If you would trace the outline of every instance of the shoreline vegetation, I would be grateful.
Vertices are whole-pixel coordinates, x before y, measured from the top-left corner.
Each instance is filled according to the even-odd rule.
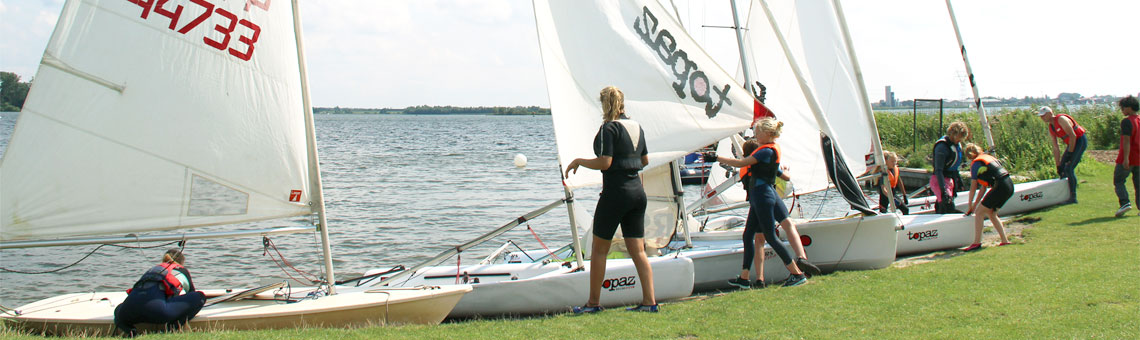
[[[469,107],[447,106],[436,106],[421,105],[417,106],[410,106],[402,109],[390,108],[343,108],[338,106],[333,108],[323,107],[313,107],[313,114],[393,114],[416,115],[550,115],[550,109],[536,106],[515,106],[511,107],[499,106],[486,107],[488,106]]]
[[[664,301],[661,313],[629,313],[617,307],[594,315],[559,314],[550,316],[469,320],[433,326],[399,325],[353,329],[306,328],[253,331],[178,332],[145,336],[152,339],[250,339],[312,338],[473,339],[571,338],[576,339],[643,338],[715,339],[728,338],[852,338],[898,339],[936,338],[1031,339],[1081,338],[1134,339],[1140,337],[1140,264],[1140,236],[1136,214],[1114,219],[1116,203],[1112,185],[1112,165],[1088,159],[1079,166],[1081,204],[1052,207],[1013,218],[1014,222],[1027,224],[1011,246],[987,247],[972,253],[950,250],[931,253],[925,258],[879,270],[840,272],[813,278],[811,283],[800,287],[731,291],[703,295],[683,301]],[[44,339],[0,325],[0,339]]]
[[[994,154],[1011,173],[1027,181],[1055,178],[1056,172],[1051,149],[1051,141],[1046,133],[1046,124],[1035,114],[1040,106],[1036,105],[1028,108],[1007,108],[986,110],[995,146]],[[942,116],[941,130],[938,115],[920,112],[916,115],[909,112],[875,112],[876,122],[884,150],[895,151],[901,158],[900,167],[932,169],[929,159],[934,142],[945,133],[945,129],[951,122],[960,121],[966,123],[971,134],[967,141],[986,147],[985,137],[976,111],[947,113]],[[1088,150],[1117,150],[1119,141],[1119,123],[1123,116],[1116,103],[1074,106],[1051,106],[1057,114],[1070,114],[1086,130],[1089,141]],[[1082,161],[1079,166],[1084,168],[1086,161]]]

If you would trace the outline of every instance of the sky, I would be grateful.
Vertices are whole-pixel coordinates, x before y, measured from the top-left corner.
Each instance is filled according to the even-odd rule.
[[[415,105],[494,106],[549,105],[530,0],[433,0],[399,1],[300,0],[313,106],[399,108]],[[1140,94],[1140,36],[1140,1],[960,0],[952,2],[981,95],[1003,97],[1050,96],[1073,91],[1086,96]],[[842,2],[871,101],[883,100],[884,86],[890,85],[899,99],[924,98],[962,99],[972,97],[944,0],[847,0]],[[16,72],[25,80],[32,78],[62,7],[63,0],[0,0],[0,71]],[[673,0],[687,25],[732,25],[728,0]],[[733,44],[718,44],[735,38],[730,29],[694,29],[692,35],[702,43],[728,46],[708,51],[720,60],[732,60],[736,52]]]

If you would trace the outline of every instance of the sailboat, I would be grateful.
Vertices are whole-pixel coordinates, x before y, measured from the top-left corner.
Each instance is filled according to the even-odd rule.
[[[671,242],[678,230],[684,240],[692,224],[682,198],[676,161],[692,151],[748,128],[756,107],[755,100],[697,45],[657,1],[534,1],[535,14],[552,107],[559,158],[564,166],[571,159],[593,155],[589,139],[602,121],[595,93],[604,86],[617,85],[625,91],[627,112],[645,128],[651,163],[641,175],[650,201],[647,213],[646,248],[669,252],[652,259],[658,300],[686,296],[693,290],[717,288],[739,273],[741,250],[738,231],[730,240],[709,239]],[[573,242],[569,253],[558,250],[549,253],[575,257],[577,264],[562,262],[552,256],[530,258],[539,251],[523,251],[530,260],[517,263],[493,263],[497,251],[478,265],[460,266],[423,265],[392,273],[376,268],[365,275],[380,275],[379,280],[365,285],[441,284],[472,283],[475,289],[458,303],[452,317],[529,314],[562,311],[585,301],[587,288],[582,257],[584,253],[578,235],[589,235],[589,215],[574,201],[573,190],[601,183],[600,173],[581,169],[563,181],[565,198],[525,215],[485,235],[440,254],[429,263],[451,257],[561,205],[568,205]],[[898,219],[892,215],[814,221],[811,237],[817,238],[811,251],[833,268],[880,268],[894,260],[894,234]],[[629,260],[611,260],[601,302],[608,306],[635,303],[640,296]],[[790,114],[788,120],[811,126],[811,139],[820,136],[815,115],[802,118]],[[774,281],[784,268],[774,262],[766,267],[765,278]],[[670,268],[669,263],[682,263],[681,270]],[[806,148],[817,155],[819,146]],[[555,286],[559,294],[547,293]]]
[[[863,177],[880,175],[870,172],[877,164],[883,164],[879,139],[859,67],[838,1],[798,1],[793,3],[759,1],[762,10],[753,10],[749,20],[748,50],[754,52],[755,65],[792,65],[797,74],[789,74],[786,67],[782,74],[779,68],[758,68],[755,78],[767,86],[769,107],[785,105],[805,111],[822,111],[823,122],[832,122],[844,128],[835,134],[838,153],[852,172]],[[960,216],[898,216],[900,228],[896,233],[895,255],[963,246],[970,243],[972,234],[971,221]],[[709,201],[705,208],[725,210],[743,207],[743,192],[738,188],[713,188],[731,180],[731,176],[715,173],[706,191],[722,193],[723,197]],[[816,222],[797,220],[806,250],[813,262],[831,263],[826,254],[813,254],[811,232]],[[858,188],[835,186],[853,206],[865,205]],[[802,183],[796,182],[797,193],[828,190],[828,182]],[[779,92],[803,85],[806,101]],[[715,235],[698,235],[698,237],[729,238],[740,231],[713,231]],[[729,144],[726,140],[721,146],[724,150],[739,149],[740,140]],[[773,46],[782,46],[787,53],[772,52]],[[876,265],[883,266],[889,264],[885,257]],[[732,225],[741,221],[721,222],[720,225]],[[771,26],[774,33],[765,32],[765,26]],[[811,142],[804,140],[793,145],[803,145]],[[808,160],[821,164],[821,160]],[[926,237],[911,237],[916,234]]]
[[[998,211],[999,216],[1010,216],[1061,204],[1069,199],[1070,193],[1065,179],[1051,179],[1015,184],[1013,197]],[[996,149],[984,104],[981,98],[974,74],[970,64],[951,0],[946,0],[947,9],[952,26],[954,30],[970,84],[987,148],[992,151]],[[932,212],[936,198],[931,196],[912,199],[910,205],[915,206],[920,214]],[[954,200],[956,209],[963,211],[969,210],[969,193],[963,190]]]
[[[307,82],[297,1],[289,3],[251,0],[243,2],[193,1],[186,3],[70,0],[64,6],[0,167],[0,248],[108,244],[316,232],[320,235],[324,269],[321,285],[274,292],[277,284],[250,290],[202,290],[213,299],[189,324],[190,329],[257,329],[311,326],[336,327],[413,323],[432,324],[440,322],[471,286],[382,289],[337,288],[335,282]],[[115,333],[113,311],[126,296],[124,292],[85,292],[52,297],[0,313],[0,317],[14,327],[36,333],[103,335]],[[308,226],[247,230],[232,225],[301,216],[312,222]],[[225,231],[170,235],[146,234],[215,225],[227,226]],[[161,329],[163,325],[140,325],[140,329]]]

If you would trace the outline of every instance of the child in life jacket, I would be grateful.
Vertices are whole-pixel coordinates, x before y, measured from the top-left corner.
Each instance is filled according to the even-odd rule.
[[[167,251],[163,256],[161,263],[147,270],[128,292],[127,298],[114,311],[114,322],[116,327],[128,337],[133,337],[139,334],[134,324],[141,323],[160,324],[165,325],[167,330],[176,329],[185,324],[197,314],[204,305],[206,299],[203,293],[195,290],[190,273],[183,265],[185,258],[180,248],[175,248]]]
[[[909,214],[908,203],[905,186],[900,177],[899,169],[897,165],[899,158],[896,153],[889,151],[883,151],[884,156],[887,179],[891,187],[895,206],[904,215]],[[881,185],[875,186],[879,192],[879,208],[880,212],[885,213],[888,211],[889,207],[888,195],[883,190]]]
[[[967,217],[976,210],[977,214],[975,218],[975,235],[973,243],[962,251],[971,251],[980,249],[984,219],[988,217],[1000,236],[1000,246],[1009,245],[1002,222],[998,215],[998,211],[1013,195],[1013,185],[1008,171],[1004,169],[996,158],[983,152],[981,147],[970,142],[965,149],[966,159],[972,159],[971,166],[971,185],[969,193],[969,208],[966,213]],[[980,190],[975,201],[975,193],[981,184]],[[987,194],[987,188],[991,189]]]

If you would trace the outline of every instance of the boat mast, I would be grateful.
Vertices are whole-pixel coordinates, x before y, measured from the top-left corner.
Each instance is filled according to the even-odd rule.
[[[838,22],[840,31],[842,32],[848,55],[851,61],[859,94],[859,98],[863,107],[864,114],[871,127],[872,135],[873,156],[880,172],[880,186],[887,197],[894,198],[893,187],[890,186],[889,181],[882,177],[886,177],[885,161],[877,125],[865,86],[862,71],[854,50],[852,41],[841,5],[839,0],[832,0],[833,6]],[[894,199],[888,199],[889,209],[893,212],[897,209]]]
[[[582,243],[579,236],[575,213],[573,191],[565,185],[565,177],[563,177],[563,185],[565,197],[564,201],[566,202],[572,237],[572,242],[575,258],[579,268],[584,268]],[[559,171],[562,172],[561,167],[559,167]]]
[[[671,174],[671,185],[673,192],[673,197],[677,210],[676,218],[679,220],[682,230],[683,238],[685,242],[685,246],[691,248],[692,244],[688,223],[688,218],[689,214],[687,214],[684,199],[684,192],[680,178],[680,166],[677,161],[674,161],[669,163]]]
[[[744,79],[745,81],[744,88],[749,95],[753,94],[751,77],[743,41],[742,29],[740,26],[737,8],[735,0],[730,1],[733,17],[734,29],[737,39],[739,52]]]
[[[975,81],[975,77],[967,57],[967,53],[962,38],[950,0],[946,0],[946,5],[948,10],[952,25],[954,29],[968,76],[981,124],[987,144],[987,150],[994,150],[995,146],[988,121],[984,106],[980,97],[978,88]]]
[[[321,182],[319,163],[315,140],[315,131],[308,84],[304,50],[298,1],[292,0],[293,22],[296,42],[301,91],[305,121],[309,179],[312,209],[318,216],[318,228],[320,232],[322,253],[326,274],[326,279],[328,286],[328,294],[335,294],[335,280],[327,222]]]

